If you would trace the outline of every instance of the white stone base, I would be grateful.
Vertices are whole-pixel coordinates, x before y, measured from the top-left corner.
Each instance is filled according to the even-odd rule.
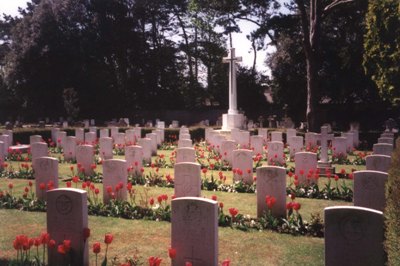
[[[244,119],[244,115],[242,114],[223,114],[222,121],[223,122],[222,129],[224,131],[229,131],[232,129],[237,128],[235,129],[240,129],[243,127]]]

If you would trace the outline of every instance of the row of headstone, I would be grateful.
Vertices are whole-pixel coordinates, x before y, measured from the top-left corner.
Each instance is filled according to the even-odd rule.
[[[325,265],[384,265],[386,261],[383,243],[384,243],[384,226],[383,211],[386,205],[385,192],[385,187],[388,177],[388,172],[391,162],[391,156],[393,149],[394,137],[383,135],[373,147],[373,155],[366,156],[366,170],[354,172],[353,195],[353,199],[354,207],[330,207],[325,209]]]
[[[171,229],[171,247],[176,250],[176,255],[172,260],[172,265],[183,265],[188,262],[194,265],[203,265],[218,266],[218,203],[214,200],[192,197],[181,197],[172,200]],[[55,189],[47,192],[48,203],[47,208],[47,231],[55,241],[56,245],[62,244],[65,239],[71,240],[70,253],[74,254],[70,259],[71,265],[76,265],[89,266],[89,254],[88,241],[82,237],[82,232],[88,228],[88,217],[87,192],[80,189],[64,188],[62,189]],[[64,263],[65,257],[55,249],[49,249],[48,254],[48,259],[49,265],[60,265]]]

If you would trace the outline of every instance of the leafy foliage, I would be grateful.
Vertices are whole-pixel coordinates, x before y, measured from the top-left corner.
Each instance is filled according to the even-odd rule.
[[[366,73],[375,83],[382,98],[390,101],[395,104],[399,104],[400,90],[400,68],[398,64],[400,57],[400,13],[398,0],[379,0],[377,1],[369,1],[368,12],[366,16],[366,31],[364,43],[365,52],[363,64]]]

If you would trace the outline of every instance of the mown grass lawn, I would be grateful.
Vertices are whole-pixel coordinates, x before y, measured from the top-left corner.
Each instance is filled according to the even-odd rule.
[[[229,228],[219,227],[219,261],[231,259],[231,265],[324,265],[324,243],[322,238],[295,236],[268,231],[259,231],[251,230],[247,232]],[[102,242],[105,232],[114,234],[114,240],[109,249],[109,259],[114,258],[123,263],[126,257],[139,256],[146,266],[148,256],[158,256],[163,258],[163,265],[169,265],[168,250],[170,243],[170,223],[144,220],[129,220],[117,218],[89,216],[89,224],[92,234],[89,240],[90,246],[96,241]],[[39,213],[0,209],[0,263],[15,258],[16,254],[11,243],[17,234],[26,234],[31,237],[37,236],[46,229],[46,213]],[[202,196],[209,198],[214,195],[224,204],[225,214],[230,207],[237,208],[241,214],[256,217],[256,193],[233,193],[202,190]],[[324,207],[342,205],[353,205],[350,202],[297,198],[297,202],[301,203],[300,213],[306,221],[316,214],[323,216]],[[167,194],[170,200],[175,191],[171,188],[134,186],[137,203],[141,199],[145,201],[163,194]],[[16,196],[21,196],[25,187],[28,187],[28,180],[20,179],[10,179],[0,178],[0,190],[8,190],[8,184],[13,183],[12,193]],[[76,168],[76,164],[59,163],[60,188],[66,186],[65,180],[71,178],[70,165]],[[336,171],[340,172],[342,168],[348,173],[355,169],[360,170],[365,169],[365,166],[344,165],[336,165]],[[173,168],[160,168],[160,174],[173,174]],[[232,173],[226,171],[222,173],[227,176],[227,184],[232,183]],[[321,188],[328,182],[327,178],[321,177],[318,181]],[[172,151],[158,151],[158,154],[164,154],[167,158]],[[208,171],[207,176],[213,175],[218,177],[218,171]],[[19,166],[20,162],[9,162],[16,170]],[[149,167],[145,167],[145,174],[155,170]],[[347,186],[352,187],[352,180],[345,179]],[[90,261],[94,266],[94,254],[90,252],[91,256]],[[98,165],[96,171],[101,172],[101,165]],[[95,185],[102,191],[102,184]],[[104,244],[100,256],[104,256]],[[116,158],[123,158],[123,156],[116,156]],[[291,181],[288,176],[287,183]],[[55,157],[61,156],[52,154]],[[293,162],[288,165],[293,166]]]

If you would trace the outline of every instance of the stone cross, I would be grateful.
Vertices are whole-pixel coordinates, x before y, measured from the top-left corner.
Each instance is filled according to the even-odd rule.
[[[224,57],[223,59],[223,63],[229,63],[230,68],[229,73],[229,107],[228,114],[236,114],[238,113],[237,106],[237,96],[236,75],[236,62],[240,62],[242,61],[242,57],[235,57],[235,48],[231,48],[230,50],[230,54],[228,57]]]

